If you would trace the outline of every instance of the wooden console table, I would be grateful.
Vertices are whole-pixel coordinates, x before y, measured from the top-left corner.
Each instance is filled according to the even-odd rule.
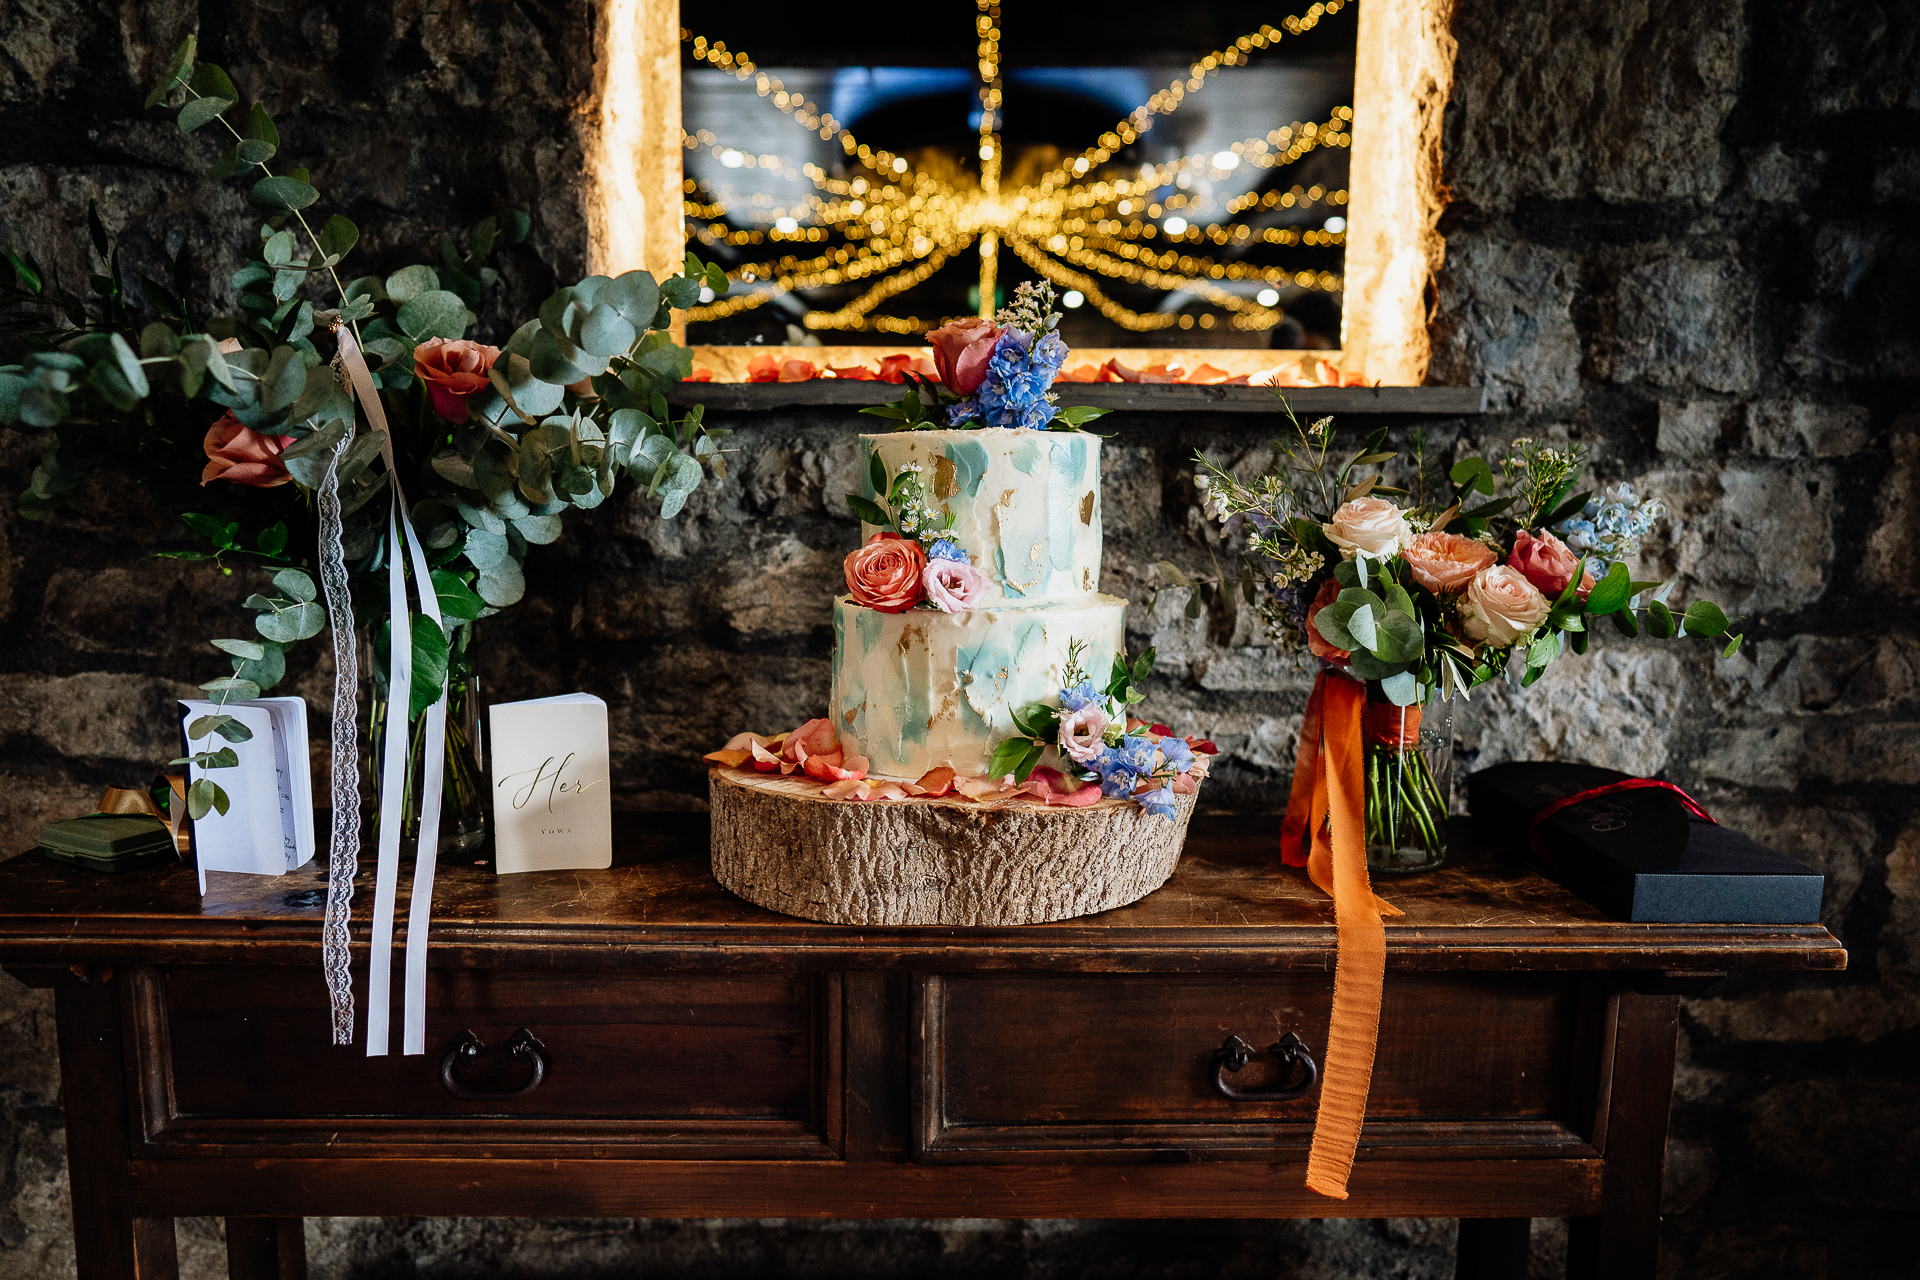
[[[234,1277],[303,1277],[300,1215],[725,1217],[1461,1217],[1460,1276],[1524,1276],[1529,1217],[1571,1217],[1569,1271],[1578,1276],[1653,1276],[1679,997],[1731,969],[1843,969],[1847,954],[1823,928],[1616,924],[1516,864],[1470,852],[1439,873],[1381,887],[1408,915],[1390,922],[1387,997],[1368,1118],[1348,1201],[1333,1202],[1304,1190],[1304,1163],[1317,1096],[1228,1098],[1287,1091],[1306,1073],[1266,1053],[1291,1031],[1315,1054],[1326,1041],[1334,936],[1326,900],[1276,859],[1275,818],[1197,820],[1176,877],[1140,904],[1091,918],[1017,929],[839,927],[785,918],[736,900],[709,879],[701,815],[624,815],[612,871],[494,877],[486,868],[442,866],[436,895],[427,1056],[372,1059],[332,1044],[319,962],[322,868],[273,879],[216,874],[204,903],[186,866],[106,877],[26,855],[0,865],[0,962],[22,980],[56,990],[77,1252],[82,1280],[173,1277],[173,1217],[226,1214]],[[367,885],[358,895],[356,977],[365,984]],[[1254,1051],[1243,1070],[1225,1072],[1219,1051],[1235,1035]]]

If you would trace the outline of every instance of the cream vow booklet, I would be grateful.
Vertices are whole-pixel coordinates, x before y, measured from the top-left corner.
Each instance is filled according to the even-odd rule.
[[[495,861],[498,874],[561,869],[605,869],[611,866],[611,820],[608,717],[606,703],[590,694],[579,693],[491,706],[491,773],[495,830]]]

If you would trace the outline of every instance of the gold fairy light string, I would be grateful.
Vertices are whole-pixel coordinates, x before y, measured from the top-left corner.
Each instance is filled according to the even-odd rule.
[[[1189,76],[1150,98],[1080,156],[1015,189],[1002,192],[1000,7],[996,0],[976,0],[979,185],[956,185],[914,168],[904,157],[860,143],[830,112],[760,69],[746,54],[683,30],[695,57],[732,74],[824,141],[832,141],[874,176],[839,180],[817,165],[736,150],[705,129],[682,135],[687,149],[708,151],[729,168],[757,170],[809,182],[817,193],[781,207],[759,192],[742,201],[685,182],[688,237],[715,246],[816,244],[838,235],[848,243],[803,259],[791,254],[733,269],[734,278],[756,287],[689,310],[690,321],[714,320],[758,307],[790,292],[857,281],[900,268],[836,310],[806,312],[809,328],[920,332],[940,321],[870,314],[879,304],[923,282],[969,245],[979,246],[979,314],[994,314],[998,251],[1003,244],[1046,279],[1081,292],[1106,318],[1134,332],[1215,326],[1216,316],[1133,311],[1108,296],[1082,266],[1109,280],[1187,293],[1227,312],[1232,327],[1260,331],[1278,323],[1283,313],[1212,282],[1229,280],[1337,292],[1344,286],[1339,274],[1227,263],[1178,251],[1182,245],[1331,247],[1345,244],[1343,232],[1293,227],[1253,228],[1232,219],[1243,213],[1347,204],[1347,192],[1320,187],[1244,193],[1223,202],[1187,189],[1196,177],[1216,182],[1244,164],[1251,169],[1280,169],[1321,148],[1351,146],[1351,108],[1337,107],[1325,122],[1299,121],[1221,148],[1142,167],[1136,175],[1079,180],[1180,105],[1221,68],[1244,64],[1251,52],[1307,31],[1354,0],[1329,0],[1275,26],[1267,26],[1190,65]],[[1198,215],[1216,206],[1230,221],[1202,223]],[[1165,254],[1138,242],[1164,240]],[[1181,188],[1159,199],[1154,194],[1170,185]]]

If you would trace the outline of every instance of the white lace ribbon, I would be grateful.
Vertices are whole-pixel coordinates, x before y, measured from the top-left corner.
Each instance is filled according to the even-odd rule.
[[[410,521],[391,437],[376,387],[349,326],[337,330],[340,352],[352,387],[380,441],[392,488],[388,538],[389,667],[387,716],[382,766],[381,811],[368,986],[366,1041],[368,1056],[384,1056],[390,1051],[392,943],[410,740],[407,722],[414,676],[406,574],[401,552],[403,536],[422,613],[440,627],[444,625],[423,549]],[[425,714],[421,813],[409,917],[404,983],[403,1055],[424,1053],[426,955],[442,796],[447,695],[444,688]]]
[[[323,932],[323,970],[330,998],[334,1044],[347,1045],[353,1042],[354,1003],[350,971],[350,913],[359,853],[359,802],[356,730],[358,674],[354,624],[342,542],[342,518],[338,487],[338,465],[353,441],[351,435],[342,438],[329,458],[316,502],[320,521],[320,573],[332,635],[335,665],[334,696],[331,724],[331,822],[327,896]]]

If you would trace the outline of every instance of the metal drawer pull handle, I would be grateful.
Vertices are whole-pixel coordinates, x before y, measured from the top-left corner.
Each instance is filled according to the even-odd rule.
[[[517,1088],[498,1090],[474,1090],[460,1083],[455,1076],[456,1064],[477,1058],[486,1053],[487,1047],[472,1030],[466,1031],[461,1039],[447,1052],[440,1066],[440,1081],[449,1095],[462,1100],[495,1102],[517,1100],[534,1092],[543,1082],[549,1066],[544,1044],[527,1029],[521,1027],[506,1043],[505,1048],[513,1058],[531,1062],[532,1072],[528,1082]]]
[[[1253,1060],[1254,1050],[1237,1035],[1230,1035],[1214,1055],[1214,1085],[1219,1094],[1232,1101],[1251,1102],[1271,1102],[1295,1099],[1307,1093],[1317,1083],[1318,1067],[1308,1047],[1291,1030],[1267,1051],[1289,1075],[1296,1065],[1301,1071],[1301,1081],[1293,1087],[1267,1090],[1242,1090],[1228,1084],[1227,1073],[1236,1073]]]

